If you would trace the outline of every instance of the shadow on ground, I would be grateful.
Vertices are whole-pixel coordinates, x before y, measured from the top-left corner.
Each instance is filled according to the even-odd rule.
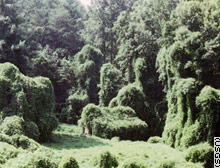
[[[97,138],[93,137],[89,137],[84,135],[78,135],[80,136],[75,135],[59,133],[57,133],[53,135],[52,142],[47,143],[43,144],[45,146],[54,149],[59,150],[68,149],[66,150],[76,149],[89,148],[97,146],[108,146],[111,144],[105,143]]]

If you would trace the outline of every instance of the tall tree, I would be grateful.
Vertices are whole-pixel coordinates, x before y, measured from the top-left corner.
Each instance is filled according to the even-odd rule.
[[[0,3],[0,54],[0,62],[10,62],[18,66],[23,73],[25,71],[25,67],[24,65],[26,64],[27,60],[25,49],[25,43],[22,39],[19,34],[18,25],[20,21],[17,16],[17,12],[15,6],[15,1],[7,1],[1,0]]]
[[[219,131],[218,127],[220,123],[219,117],[220,97],[220,79],[220,33],[219,28],[220,24],[219,17],[219,8],[217,8],[217,0],[212,1],[185,1],[181,2],[173,13],[169,21],[164,26],[163,35],[160,41],[162,46],[157,58],[158,70],[160,74],[160,78],[164,83],[167,92],[168,108],[167,118],[165,128],[163,133],[163,137],[166,143],[172,146],[184,148],[206,141],[213,143],[213,137],[219,135]]]
[[[114,23],[119,15],[121,11],[126,10],[128,6],[131,6],[134,0],[130,1],[124,0],[117,1],[111,0],[93,0],[88,12],[88,19],[85,23],[86,27],[85,29],[85,33],[84,37],[88,43],[100,49],[105,56],[106,58],[106,62],[113,62],[115,56],[117,52],[117,50],[115,42],[115,36],[113,30]]]

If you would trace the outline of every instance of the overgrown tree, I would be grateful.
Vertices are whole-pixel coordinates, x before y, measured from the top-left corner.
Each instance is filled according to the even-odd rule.
[[[160,78],[164,83],[167,94],[168,106],[168,111],[165,129],[163,133],[163,137],[166,143],[172,146],[179,147],[188,147],[199,143],[203,141],[213,142],[213,137],[218,135],[219,132],[216,126],[219,125],[220,119],[215,116],[219,114],[218,110],[219,106],[219,92],[220,84],[219,80],[220,68],[220,59],[219,55],[220,48],[219,41],[220,37],[219,26],[219,8],[217,8],[217,1],[187,1],[181,2],[173,13],[169,21],[164,25],[163,32],[163,36],[160,41],[162,46],[157,58],[158,71],[160,74]]]

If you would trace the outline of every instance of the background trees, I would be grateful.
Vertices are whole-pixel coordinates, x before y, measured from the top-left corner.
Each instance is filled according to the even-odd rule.
[[[160,74],[160,79],[165,82],[168,104],[168,114],[165,129],[163,135],[167,143],[176,147],[188,147],[196,144],[202,141],[208,141],[212,144],[212,138],[219,133],[213,125],[207,124],[211,121],[219,124],[219,120],[217,117],[214,122],[212,116],[213,118],[219,112],[215,111],[218,105],[214,102],[219,99],[218,93],[219,85],[219,43],[218,41],[219,37],[219,10],[216,6],[216,1],[201,2],[195,1],[187,1],[179,4],[173,13],[170,20],[165,24],[161,41],[162,47],[158,55],[157,61]],[[210,109],[213,111],[208,114],[204,112],[205,108]],[[173,125],[174,121],[177,125]],[[207,104],[208,99],[209,99],[209,103]]]
[[[220,133],[215,125],[219,125],[218,112],[219,107],[220,69],[219,64],[220,60],[219,9],[219,0],[204,1],[194,0],[181,1],[177,0],[93,0],[91,5],[86,9],[76,0],[17,0],[15,1],[0,1],[0,62],[10,62],[16,65],[24,74],[32,77],[43,76],[50,79],[54,87],[57,117],[63,122],[74,124],[81,118],[87,118],[86,114],[81,114],[85,106],[90,103],[104,111],[94,122],[98,127],[108,128],[112,126],[105,123],[107,117],[111,117],[113,123],[113,115],[120,112],[129,107],[134,111],[139,121],[144,122],[148,134],[146,137],[163,134],[163,141],[172,146],[183,148],[187,148],[202,141],[207,141],[211,144],[211,139]],[[112,134],[115,129],[109,129]],[[92,128],[97,129],[93,124]]]

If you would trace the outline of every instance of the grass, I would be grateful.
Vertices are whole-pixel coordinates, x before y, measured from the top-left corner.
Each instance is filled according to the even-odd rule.
[[[188,162],[184,159],[184,153],[176,150],[166,145],[158,143],[154,144],[141,141],[137,141],[133,142],[129,141],[119,141],[116,137],[111,140],[103,139],[97,137],[91,136],[86,136],[81,134],[81,129],[76,126],[64,124],[60,124],[58,128],[54,132],[51,142],[43,144],[41,146],[38,150],[33,153],[51,158],[54,162],[59,163],[63,157],[68,156],[74,157],[77,161],[80,167],[81,168],[91,168],[95,167],[92,164],[95,157],[104,151],[108,151],[115,156],[119,163],[119,166],[128,160],[137,160],[137,158],[143,162],[146,168],[155,168],[159,167],[163,168],[167,167],[166,164],[172,163],[173,168],[202,168],[201,164],[195,164]],[[22,164],[22,159],[29,157],[32,154],[24,151],[19,153],[17,157],[9,160],[3,165],[3,168],[16,167],[16,165]]]

